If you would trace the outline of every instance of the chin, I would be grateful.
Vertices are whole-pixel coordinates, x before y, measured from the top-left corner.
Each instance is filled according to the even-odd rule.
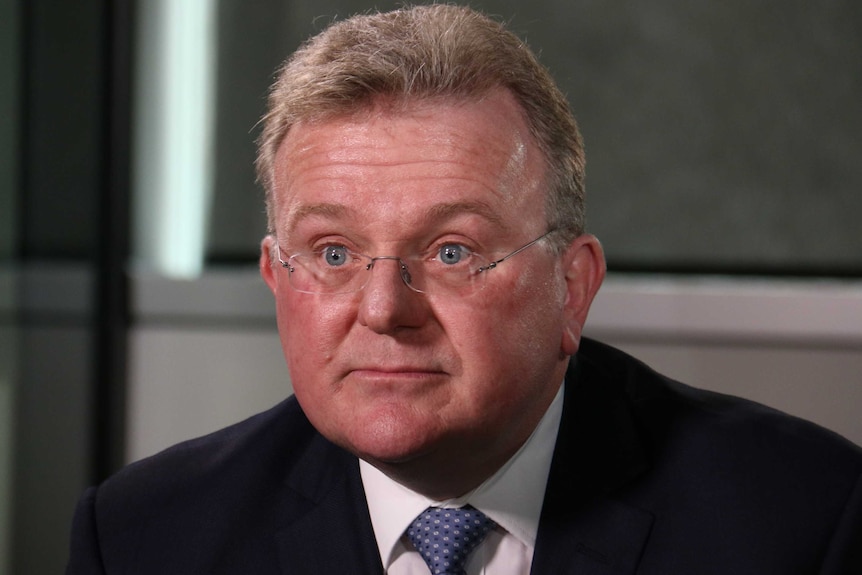
[[[345,441],[338,444],[368,462],[378,462],[382,464],[397,464],[411,461],[431,451],[436,443],[434,434],[429,432],[429,426],[417,421],[405,421],[405,418],[382,418],[378,417],[361,425],[345,435]]]

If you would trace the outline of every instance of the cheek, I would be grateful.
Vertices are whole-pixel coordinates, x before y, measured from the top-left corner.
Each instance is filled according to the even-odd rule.
[[[562,312],[565,292],[555,280],[556,276],[547,273],[539,274],[522,273],[500,303],[498,315],[506,326],[504,331],[508,331],[511,343],[519,352],[539,359],[543,354],[553,356],[557,355],[563,317]]]
[[[280,298],[277,308],[278,325],[284,352],[292,375],[297,379],[305,379],[322,375],[321,371],[332,358],[350,328],[351,318],[348,312],[349,306],[341,305],[336,301],[319,301],[316,296],[304,294]]]
[[[554,362],[558,358],[562,320],[562,304],[565,294],[547,274],[541,279],[520,275],[514,281],[487,287],[477,301],[449,313],[450,319],[446,332],[467,366],[478,374],[493,374],[497,377],[511,377],[511,369],[521,370],[532,364]]]

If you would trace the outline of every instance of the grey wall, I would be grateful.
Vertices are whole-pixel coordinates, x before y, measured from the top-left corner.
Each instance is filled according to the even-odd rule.
[[[591,227],[604,241],[612,263],[646,267],[689,266],[696,269],[741,268],[762,272],[772,269],[862,269],[862,229],[852,221],[862,210],[862,105],[862,4],[854,1],[806,2],[728,0],[723,2],[659,0],[651,2],[623,1],[615,2],[590,1],[570,3],[538,2],[522,9],[517,23],[533,29],[532,39],[540,46],[547,62],[560,77],[581,122],[588,149],[588,188]]]
[[[862,273],[862,230],[855,221],[862,209],[862,105],[862,3],[851,0],[821,2],[749,1],[639,1],[482,0],[471,3],[503,18],[538,51],[570,99],[587,143],[588,224],[604,243],[612,268],[623,269],[821,273]],[[274,65],[304,38],[335,18],[369,9],[366,1],[328,0],[312,3],[272,1],[251,4],[233,0],[221,1],[216,197],[211,228],[210,255],[216,258],[252,258],[264,223],[252,169],[253,139]],[[383,10],[396,4],[386,1],[375,4]]]
[[[1,572],[21,574],[61,573],[65,564],[71,513],[84,485],[91,480],[90,423],[93,419],[91,387],[93,348],[90,295],[92,271],[79,265],[55,262],[51,265],[32,265],[0,269],[0,297],[5,296],[0,307],[0,444],[0,486],[3,502],[0,506],[0,550],[7,553],[0,557]]]

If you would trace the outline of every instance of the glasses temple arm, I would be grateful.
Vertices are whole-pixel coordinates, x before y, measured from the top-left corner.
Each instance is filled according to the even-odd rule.
[[[477,273],[480,273],[495,268],[499,264],[525,250],[548,236],[556,231],[556,229],[552,229],[541,236],[532,241],[531,241],[505,256],[497,260],[491,262],[486,266],[478,268]]]

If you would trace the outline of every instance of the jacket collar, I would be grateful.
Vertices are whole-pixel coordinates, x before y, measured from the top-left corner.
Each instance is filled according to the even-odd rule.
[[[315,433],[304,453],[293,468],[281,504],[285,525],[276,535],[282,572],[286,574],[306,573],[310,574],[333,573],[379,574],[383,572],[367,507],[356,458]]]
[[[613,493],[645,472],[648,466],[646,452],[640,441],[631,409],[619,377],[611,374],[584,354],[580,354],[567,373],[563,416],[545,496],[533,564],[532,572],[587,575],[631,574],[635,572],[653,522],[653,514],[613,499]]]

